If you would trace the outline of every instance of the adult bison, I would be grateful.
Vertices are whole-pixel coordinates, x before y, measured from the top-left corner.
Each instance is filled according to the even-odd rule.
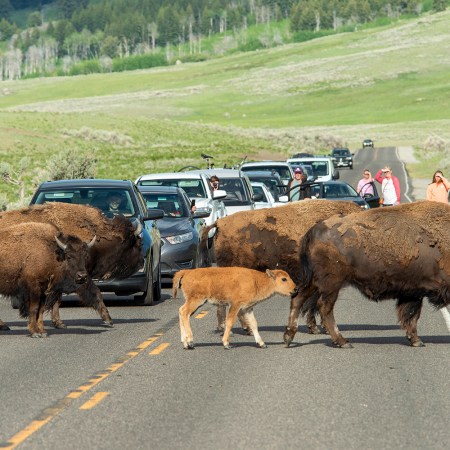
[[[122,216],[116,216],[112,219],[106,218],[99,209],[90,206],[55,202],[0,213],[0,228],[17,224],[29,222],[49,223],[53,225],[64,234],[76,236],[84,242],[88,242],[96,235],[96,240],[90,251],[87,266],[87,270],[90,277],[98,279],[116,278],[121,279],[129,277],[143,266],[144,260],[142,249],[141,226],[135,227],[130,220]],[[80,285],[76,291],[83,303],[96,309],[106,324],[112,325],[112,320],[104,303],[100,290],[96,287],[95,301],[90,291],[86,292],[86,285]],[[56,301],[52,313],[52,322],[56,328],[66,327],[59,316],[59,307],[60,301]]]
[[[314,200],[307,200],[290,203],[279,207],[239,212],[216,221],[212,226],[205,229],[203,237],[207,236],[208,231],[213,226],[218,227],[214,239],[214,249],[217,266],[224,267],[238,266],[263,271],[274,268],[285,270],[295,282],[299,283],[299,254],[301,240],[310,227],[321,221],[335,215],[340,216],[363,211],[354,202],[344,201]],[[313,314],[307,316],[307,325],[311,333],[319,332]],[[226,315],[224,307],[218,307],[218,314],[219,329],[223,329]]]
[[[19,297],[20,307],[20,315],[28,319],[28,328],[32,337],[42,337],[47,335],[43,323],[43,314],[45,309],[50,309],[63,293],[73,292],[81,284],[87,285],[86,292],[90,292],[95,302],[95,293],[92,288],[93,284],[86,269],[89,248],[94,244],[95,235],[89,244],[82,242],[79,238],[72,236],[64,236],[51,224],[27,222],[9,227],[2,227],[0,233],[0,260],[4,263],[0,264],[0,295]],[[9,329],[4,323],[0,321],[1,329]]]
[[[370,300],[396,299],[398,319],[412,346],[417,347],[424,345],[417,334],[417,323],[420,316],[423,298],[427,297],[433,306],[440,308],[450,304],[450,206],[434,202],[417,202],[388,208],[370,210],[361,215],[353,214],[343,217],[335,216],[316,225],[307,232],[303,240],[300,255],[300,276],[299,293],[291,302],[289,321],[284,334],[285,345],[289,345],[296,333],[299,311],[307,301],[316,306],[334,344],[340,347],[349,347],[348,341],[340,334],[334,319],[333,309],[341,288],[347,285],[353,285]]]

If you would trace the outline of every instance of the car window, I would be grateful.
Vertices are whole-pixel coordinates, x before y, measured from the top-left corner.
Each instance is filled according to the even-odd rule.
[[[244,181],[240,178],[225,178],[221,177],[220,182],[221,188],[227,192],[227,196],[223,200],[224,204],[229,206],[250,205],[251,203],[246,188],[245,190]]]
[[[312,160],[311,165],[313,169],[313,173],[317,176],[324,176],[329,175],[329,164],[325,161],[313,161]]]
[[[132,200],[130,193],[127,189],[113,188],[69,188],[62,190],[46,190],[39,193],[35,201],[36,204],[43,204],[47,202],[60,202],[67,203],[88,205],[96,207],[107,213],[109,209],[107,201],[107,197],[116,193],[120,200],[118,209],[119,213],[129,217],[136,216],[137,212]]]
[[[157,179],[153,180],[140,180],[137,185],[144,186],[168,186],[179,187],[183,189],[190,198],[207,198],[207,196],[203,182],[199,179]]]
[[[143,196],[146,202],[147,208],[154,209],[163,209],[165,217],[169,217],[178,218],[188,217],[189,214],[184,204],[178,196],[177,194],[169,194],[147,193],[143,192]]]
[[[253,184],[253,190],[255,194],[259,194],[262,195],[262,199],[259,201],[264,202],[268,202],[267,196],[266,196],[265,192],[261,186],[254,186]]]

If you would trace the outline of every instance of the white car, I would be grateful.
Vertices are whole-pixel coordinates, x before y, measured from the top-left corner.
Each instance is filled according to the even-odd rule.
[[[244,163],[239,169],[245,172],[248,171],[274,171],[278,173],[284,185],[288,185],[290,181],[294,178],[294,173],[292,168],[290,164],[285,161],[260,161],[256,162],[252,162]]]
[[[219,190],[213,191],[210,185],[208,176],[202,173],[188,172],[170,172],[166,173],[157,173],[142,175],[138,177],[135,183],[139,186],[176,186],[182,188],[191,200],[191,206],[194,202],[197,210],[205,209],[210,211],[210,216],[205,219],[207,225],[211,225],[218,219],[227,216],[228,212],[223,201],[227,194],[224,190]],[[214,228],[209,231],[208,238],[210,245],[217,228]]]
[[[276,202],[272,194],[268,188],[265,184],[260,182],[252,181],[251,184],[254,192],[255,198],[255,208],[258,209],[274,207],[286,204],[281,202]]]
[[[205,175],[209,178],[215,174],[219,179],[219,188],[227,193],[223,199],[228,215],[232,214],[239,211],[254,210],[255,208],[254,195],[250,180],[243,171],[231,169],[206,169],[202,170],[197,170],[186,173],[193,173]]]
[[[339,171],[335,169],[333,162],[331,157],[322,157],[317,156],[313,157],[291,158],[287,160],[288,163],[293,165],[301,163],[312,167],[314,179],[320,182],[335,180],[339,179]]]

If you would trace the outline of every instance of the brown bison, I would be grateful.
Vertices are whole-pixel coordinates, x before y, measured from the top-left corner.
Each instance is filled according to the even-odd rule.
[[[237,266],[249,268],[261,271],[275,267],[286,271],[297,284],[299,280],[299,254],[301,240],[309,228],[321,221],[335,215],[344,215],[361,211],[360,207],[352,202],[321,200],[307,200],[290,203],[279,207],[239,212],[218,220],[210,227],[205,229],[203,237],[207,236],[208,230],[216,225],[217,229],[214,239],[215,259],[219,267]],[[223,330],[224,326],[226,313],[224,308],[219,306],[218,311],[218,328]],[[311,333],[318,333],[318,329],[313,315],[307,317],[307,325]]]
[[[334,344],[340,347],[349,347],[348,341],[341,335],[334,320],[333,309],[341,288],[347,285],[353,285],[370,300],[396,299],[398,320],[412,346],[417,347],[424,345],[417,334],[417,324],[421,311],[423,300],[426,296],[433,306],[440,308],[450,304],[450,206],[434,202],[417,202],[388,208],[370,210],[363,214],[353,214],[343,217],[335,216],[316,225],[307,232],[303,240],[300,255],[300,273],[299,294],[291,302],[289,321],[284,334],[284,340],[287,347],[295,336],[299,312],[307,302],[312,304],[308,308],[317,308]]]
[[[48,203],[44,205],[37,205],[15,210],[0,213],[0,228],[20,223],[31,222],[50,223],[59,229],[63,234],[77,236],[81,241],[88,242],[96,236],[95,244],[91,248],[87,265],[87,270],[90,277],[98,279],[116,278],[120,279],[129,277],[143,266],[144,260],[142,252],[142,243],[139,234],[141,230],[140,226],[136,229],[130,220],[122,216],[117,216],[112,219],[105,218],[99,209],[90,206],[62,203]],[[107,326],[112,324],[112,320],[104,303],[100,290],[95,286],[96,298],[91,295],[91,286],[86,293],[87,285],[80,285],[76,291],[83,303],[96,309]],[[56,301],[52,313],[52,321],[55,327],[60,328],[66,327],[59,316],[59,307],[60,301]]]
[[[53,226],[49,224],[27,222],[9,227],[2,227],[0,233],[0,259],[2,263],[0,267],[0,295],[19,297],[21,317],[28,317],[28,328],[32,337],[43,337],[47,334],[44,328],[43,319],[44,310],[52,307],[53,303],[59,299],[62,293],[71,293],[81,284],[88,284],[87,292],[95,293],[92,289],[93,283],[89,278],[86,268],[89,248],[94,244],[95,235],[89,244],[83,243],[79,238],[72,236],[64,236]],[[9,329],[2,321],[2,329]]]
[[[185,296],[185,303],[179,309],[181,339],[184,349],[194,349],[193,337],[189,319],[192,313],[207,301],[214,304],[231,305],[226,322],[226,327],[223,337],[223,344],[226,349],[230,349],[229,338],[231,329],[236,319],[238,312],[242,312],[244,319],[251,329],[259,347],[263,348],[267,347],[259,334],[256,320],[253,313],[253,308],[256,304],[273,297],[276,293],[287,296],[293,296],[297,293],[295,284],[286,272],[282,270],[268,270],[264,273],[256,270],[238,267],[228,267],[224,268],[215,267],[190,270],[183,270],[176,273],[173,280],[173,298],[177,297],[179,287]]]

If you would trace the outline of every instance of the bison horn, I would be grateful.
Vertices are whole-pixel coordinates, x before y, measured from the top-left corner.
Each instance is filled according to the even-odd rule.
[[[141,234],[143,227],[142,225],[138,220],[135,231],[134,232],[135,235],[138,236]]]
[[[61,249],[65,251],[67,247],[67,245],[60,241],[56,235],[55,238],[57,244]]]
[[[95,244],[96,240],[96,234],[91,241],[87,244],[88,249],[89,249]]]

